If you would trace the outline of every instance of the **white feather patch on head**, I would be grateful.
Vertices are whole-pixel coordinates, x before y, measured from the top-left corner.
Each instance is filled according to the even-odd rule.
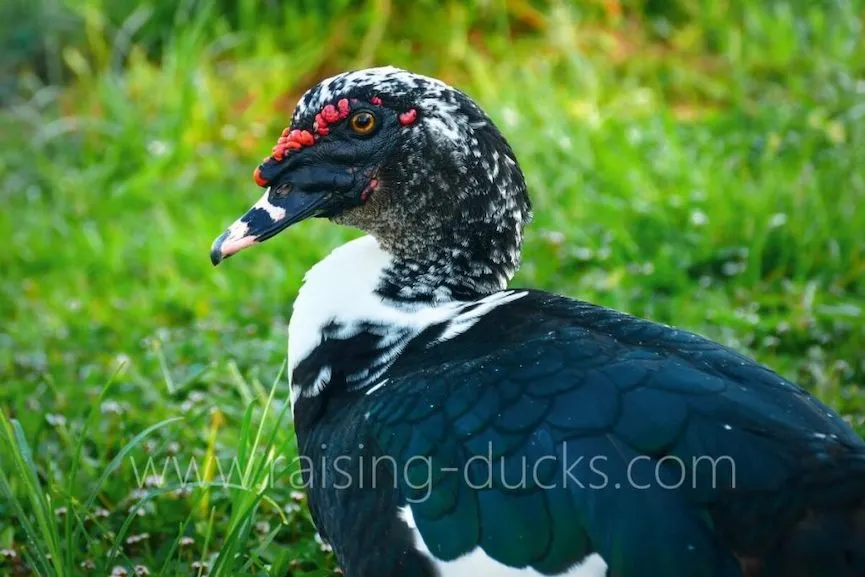
[[[430,96],[435,97],[454,89],[440,80],[391,66],[385,66],[346,72],[327,78],[311,88],[299,99],[294,115],[295,119],[305,115],[318,113],[322,107],[359,90],[365,90],[395,98],[402,98],[421,89]]]
[[[458,91],[441,80],[391,66],[386,66],[346,72],[325,79],[307,91],[299,100],[294,112],[292,124],[296,125],[301,119],[310,119],[325,106],[362,91],[373,95],[391,98],[413,100],[410,104],[421,112],[423,128],[435,138],[449,140],[455,143],[463,143],[466,133],[482,127],[485,123],[468,124],[459,114],[460,106],[457,100]]]

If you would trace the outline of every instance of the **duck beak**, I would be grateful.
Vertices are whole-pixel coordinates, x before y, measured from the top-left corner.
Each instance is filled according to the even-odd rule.
[[[330,195],[323,192],[303,192],[297,191],[285,192],[286,186],[268,187],[262,198],[257,202],[240,218],[236,221],[212,243],[210,253],[211,261],[215,267],[226,258],[250,246],[265,241],[291,225],[310,217],[319,216],[323,207],[327,204]]]

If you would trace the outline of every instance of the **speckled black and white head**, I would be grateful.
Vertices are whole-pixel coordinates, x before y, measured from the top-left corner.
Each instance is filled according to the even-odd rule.
[[[310,217],[323,217],[367,231],[392,258],[377,290],[390,298],[412,300],[467,300],[502,289],[518,267],[523,227],[531,213],[524,180],[512,150],[490,119],[469,96],[438,80],[388,66],[344,73],[323,81],[302,95],[288,128],[269,157],[256,169],[255,181],[266,189],[265,196],[213,243],[211,258],[215,264],[241,249],[271,237],[288,226]]]

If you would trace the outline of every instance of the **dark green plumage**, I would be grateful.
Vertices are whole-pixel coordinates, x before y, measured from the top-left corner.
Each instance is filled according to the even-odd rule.
[[[594,306],[540,293],[532,293],[483,317],[469,332],[428,349],[428,340],[415,340],[389,371],[387,384],[370,395],[349,393],[338,420],[363,422],[359,433],[379,454],[395,456],[399,468],[414,461],[413,475],[396,475],[400,506],[410,502],[415,522],[434,556],[451,560],[479,546],[494,559],[511,566],[530,566],[545,574],[558,574],[594,551],[601,553],[614,577],[653,575],[706,577],[818,575],[859,576],[865,573],[862,557],[865,528],[865,444],[837,415],[799,387],[745,357],[695,335]],[[834,570],[823,574],[814,564]],[[809,559],[809,546],[820,553]],[[819,548],[829,539],[835,546]]]

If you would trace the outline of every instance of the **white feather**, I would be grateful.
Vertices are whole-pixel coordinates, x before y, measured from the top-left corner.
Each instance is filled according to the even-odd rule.
[[[464,555],[452,561],[442,561],[435,558],[429,550],[416,526],[410,506],[400,508],[399,514],[412,531],[416,548],[431,559],[436,566],[438,573],[441,577],[547,577],[530,567],[517,568],[508,566],[498,562],[490,557],[479,547]],[[607,566],[604,560],[597,554],[591,554],[563,573],[559,573],[556,577],[606,577],[607,571]]]
[[[366,236],[342,245],[308,271],[295,303],[289,326],[289,374],[323,341],[323,328],[334,322],[340,325],[339,338],[349,338],[359,333],[365,324],[373,323],[387,328],[381,342],[388,345],[387,353],[367,376],[366,380],[379,379],[394,359],[401,353],[408,341],[433,324],[449,323],[439,342],[452,338],[466,331],[484,315],[499,306],[524,296],[526,292],[504,291],[497,292],[482,298],[478,307],[462,312],[476,303],[461,301],[434,301],[430,303],[408,304],[383,299],[376,291],[380,284],[384,272],[392,263],[392,257],[382,249],[373,237]],[[330,376],[329,369],[326,374],[322,373],[311,388],[307,382],[306,395],[316,395],[322,390]],[[293,384],[292,392],[295,400],[300,393],[295,388],[305,384]]]

